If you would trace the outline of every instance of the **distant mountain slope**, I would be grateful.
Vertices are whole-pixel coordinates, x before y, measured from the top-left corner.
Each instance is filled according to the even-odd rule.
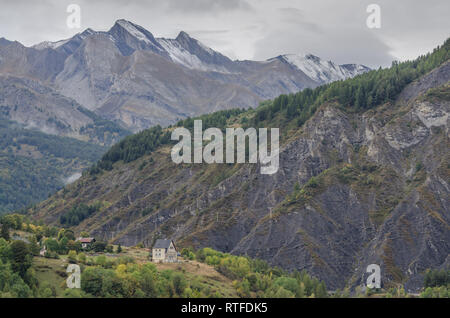
[[[75,179],[77,175],[81,175],[81,171],[90,166],[99,159],[106,150],[106,146],[112,145],[130,133],[117,124],[106,120],[79,105],[76,101],[62,95],[41,81],[27,77],[20,77],[0,73],[0,209],[0,213],[22,208],[45,199],[48,195],[61,188],[65,183]]]
[[[82,203],[89,204],[102,203],[102,208],[74,226],[75,231],[88,231],[95,237],[129,246],[142,243],[148,247],[157,237],[171,237],[177,240],[179,246],[212,247],[221,251],[261,258],[287,269],[306,270],[325,281],[330,290],[363,283],[366,267],[373,263],[381,265],[383,287],[406,284],[407,289],[415,290],[421,286],[421,278],[426,268],[449,267],[450,225],[450,152],[449,118],[450,108],[450,39],[443,46],[417,60],[393,64],[392,68],[368,72],[358,77],[329,84],[288,96],[282,95],[251,111],[223,111],[201,117],[208,126],[279,127],[281,135],[280,168],[275,175],[260,175],[260,165],[250,164],[174,164],[170,158],[171,141],[167,130],[153,128],[127,138],[113,147],[91,171],[64,191],[59,192],[30,211],[31,217],[56,225],[70,208]],[[191,129],[193,120],[189,119],[177,124]]]
[[[0,214],[9,211],[21,209],[45,199],[51,194],[60,189],[65,183],[72,182],[81,175],[81,171],[100,158],[107,148],[98,145],[80,141],[71,138],[48,135],[36,130],[26,129],[21,125],[0,116]]]
[[[73,100],[61,95],[54,90],[44,85],[38,81],[26,78],[0,74],[0,112],[4,117],[21,124],[26,128],[32,128],[48,134],[60,136],[70,137],[103,145],[110,145],[116,142],[125,136],[128,132],[116,124],[107,121],[90,111],[85,109]]]
[[[28,48],[17,42],[0,41],[0,73],[32,77],[52,86],[62,94],[73,99],[104,118],[117,122],[135,132],[157,124],[168,125],[179,119],[224,109],[256,107],[261,100],[273,98],[283,93],[293,93],[308,87],[312,88],[331,81],[348,78],[368,71],[367,67],[354,64],[339,66],[310,55],[306,59],[292,55],[261,61],[234,61],[204,45],[183,31],[174,39],[156,38],[142,27],[126,20],[118,20],[108,32],[98,32],[88,29],[69,39],[53,42],[44,42]]]

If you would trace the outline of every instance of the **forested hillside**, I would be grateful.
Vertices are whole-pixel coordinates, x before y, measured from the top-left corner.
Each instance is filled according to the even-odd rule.
[[[89,143],[66,137],[48,135],[36,130],[24,129],[22,125],[0,117],[0,214],[9,211],[21,209],[43,200],[63,186],[72,175],[79,173],[101,157],[107,148],[99,145]]]

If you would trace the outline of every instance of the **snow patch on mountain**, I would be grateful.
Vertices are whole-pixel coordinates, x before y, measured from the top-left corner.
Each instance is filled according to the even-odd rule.
[[[147,37],[144,33],[139,30],[138,29],[135,25],[128,21],[121,19],[123,20],[118,20],[117,23],[119,25],[123,28],[131,35],[140,41],[144,42],[148,44],[152,44],[152,43]]]
[[[184,42],[186,44],[190,43],[195,45],[197,46],[207,53],[211,55],[214,55],[215,51],[214,51],[210,48],[206,46],[198,40],[191,37],[186,32],[182,31],[181,30],[176,39],[179,43],[183,43]]]
[[[182,40],[188,42],[192,42],[199,46],[202,50],[211,55],[214,55],[216,52],[210,48],[208,47],[198,40],[191,37],[186,32],[182,31],[181,31],[177,37],[177,40],[180,41]]]
[[[96,34],[97,32],[89,28],[87,29],[81,33],[76,34],[74,37],[68,39],[56,41],[55,42],[47,41],[41,42],[31,47],[38,50],[43,50],[48,48],[52,49],[56,49],[61,46],[62,46],[67,43],[71,40],[77,37],[81,40],[83,40],[89,36],[93,34]]]
[[[54,42],[49,41],[45,41],[32,46],[32,48],[39,50],[43,50],[48,48],[55,49],[63,45],[69,41],[71,39],[65,39],[67,40],[62,40]]]
[[[225,68],[218,65],[214,65],[205,63],[200,60],[197,56],[192,54],[183,47],[181,45],[177,40],[161,38],[156,39],[160,45],[166,50],[170,57],[173,62],[186,67],[190,69],[194,69],[204,71],[211,71],[223,73],[229,73]],[[205,48],[205,49],[213,52],[211,49],[204,47],[201,43],[197,41],[197,45],[198,44]]]
[[[322,83],[328,83],[328,82],[350,78],[368,71],[369,69],[364,66],[355,64],[337,65],[330,61],[325,61],[311,54],[289,54],[278,57],[281,59],[300,70],[313,80]]]

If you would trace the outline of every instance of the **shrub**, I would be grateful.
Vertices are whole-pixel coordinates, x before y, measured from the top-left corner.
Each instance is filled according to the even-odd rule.
[[[69,263],[77,263],[77,252],[73,250],[71,250],[70,252],[69,250],[68,257]]]

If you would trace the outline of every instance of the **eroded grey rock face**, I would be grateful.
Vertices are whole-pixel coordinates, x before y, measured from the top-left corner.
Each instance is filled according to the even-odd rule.
[[[425,269],[442,267],[449,263],[450,237],[449,136],[448,132],[450,101],[440,98],[427,98],[410,89],[418,84],[413,82],[406,90],[410,98],[360,114],[345,113],[332,105],[323,105],[299,132],[283,145],[280,154],[280,169],[275,175],[259,175],[259,166],[246,164],[234,166],[176,165],[170,161],[169,149],[163,149],[152,155],[154,162],[147,157],[126,165],[121,165],[94,180],[82,179],[71,191],[73,197],[64,197],[63,202],[88,202],[101,201],[108,202],[104,209],[79,225],[78,230],[87,230],[97,237],[130,246],[140,243],[150,246],[156,237],[172,237],[181,246],[211,247],[221,251],[261,258],[273,264],[291,270],[305,269],[324,280],[330,290],[364,283],[366,267],[372,263],[381,265],[383,286],[405,283],[408,290],[416,290],[422,283],[421,277]],[[53,223],[67,207],[59,203],[57,196],[41,205],[39,217]],[[449,83],[450,72],[443,72],[447,64],[422,78],[419,82],[431,88],[440,83]],[[303,188],[313,176],[320,184],[304,198],[295,188]],[[440,80],[435,82],[436,74],[440,74]]]

